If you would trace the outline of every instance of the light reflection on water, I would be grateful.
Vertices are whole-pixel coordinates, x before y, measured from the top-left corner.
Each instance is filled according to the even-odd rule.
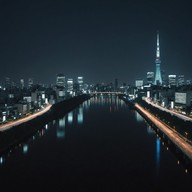
[[[81,105],[79,105],[79,107],[74,110],[70,112],[65,116],[64,117],[59,119],[58,121],[57,128],[57,138],[64,138],[65,136],[65,129],[67,125],[68,127],[68,124],[72,126],[72,125],[77,123],[78,125],[83,124],[83,110],[87,110],[89,108],[90,102],[85,102]]]
[[[55,150],[58,146],[54,143],[64,143],[73,138],[76,142],[78,139],[82,141],[90,136],[89,133],[94,135],[95,133],[99,140],[98,144],[90,140],[91,145],[90,155],[97,158],[92,150],[93,147],[98,146],[102,148],[95,151],[99,154],[98,155],[102,154],[101,161],[98,157],[98,161],[100,161],[99,165],[106,161],[107,166],[107,170],[112,167],[113,170],[123,167],[125,165],[129,166],[134,155],[140,158],[139,154],[144,149],[139,147],[138,146],[141,139],[144,146],[147,142],[149,149],[151,157],[143,157],[146,161],[153,159],[154,165],[147,164],[150,168],[154,166],[154,173],[159,176],[160,174],[163,156],[170,153],[170,150],[166,152],[166,146],[161,148],[161,144],[164,143],[163,138],[160,138],[152,128],[145,121],[142,116],[138,113],[134,111],[126,114],[127,116],[126,118],[122,118],[124,110],[129,112],[129,109],[122,100],[120,100],[116,97],[112,97],[98,96],[87,101],[74,110],[70,112],[62,118],[53,121],[47,124],[27,141],[21,143],[17,149],[19,154],[19,150],[23,155],[28,156],[32,152],[31,148],[35,141],[46,140],[46,135],[48,135],[46,142],[53,142],[53,146],[55,144]],[[105,124],[105,122],[100,123],[98,127],[93,130],[90,126],[86,129],[84,127],[87,122],[87,118],[88,114],[98,115],[97,119],[100,114],[94,111],[96,108],[101,109],[101,107],[105,106],[103,115],[104,113],[109,119],[117,116],[113,115],[118,113],[122,114],[116,117],[119,118],[120,124],[111,125],[110,129],[102,127],[102,123]],[[8,155],[0,156],[0,164],[2,165],[6,164],[6,159],[13,153],[9,150]],[[62,152],[56,153],[58,156],[63,154],[62,160],[66,159],[64,147],[59,145],[59,150],[62,149]],[[128,120],[134,121],[134,126],[127,124],[126,128],[120,128],[124,126],[123,125],[122,121],[130,121]],[[80,145],[85,147],[85,154],[78,153],[79,156],[72,155],[72,157],[84,157],[83,155],[87,154],[87,143]],[[82,135],[87,137],[79,138],[76,134],[72,134],[78,130],[78,133],[82,133],[81,130],[84,131]],[[113,162],[113,158],[115,160],[121,159],[122,164],[116,163],[117,161]],[[134,132],[136,129],[137,136],[133,134],[134,138],[131,138],[132,132]],[[118,137],[119,131],[120,129],[124,134]],[[138,173],[140,172],[135,169],[136,165],[134,163],[133,170]],[[77,161],[77,158],[68,158],[71,160]],[[132,145],[139,151],[131,149]],[[100,125],[101,128],[99,134],[97,131]],[[175,163],[180,162],[175,157]],[[91,158],[91,156],[87,156],[86,160]],[[105,144],[102,147],[100,144],[100,142]],[[110,151],[104,151],[105,147],[109,150]],[[133,168],[127,168],[127,172]],[[112,130],[109,135],[107,134],[110,130]],[[76,153],[78,148],[74,148]],[[79,165],[84,165],[82,161]],[[101,133],[105,135],[102,138]],[[125,154],[120,152],[124,150]],[[139,162],[138,159],[135,159],[136,162]],[[94,165],[98,163],[95,160]],[[88,161],[85,167],[88,167]],[[71,149],[76,146],[77,142]],[[130,128],[130,132],[126,131]],[[88,135],[86,131],[89,130]],[[71,142],[70,146],[74,144]],[[125,156],[127,152],[129,155]],[[109,167],[111,163],[113,166]],[[112,140],[111,144],[108,143]],[[95,120],[91,121],[95,123]],[[68,137],[69,133],[71,137]],[[108,157],[110,160],[108,163]],[[136,138],[138,135],[139,139]],[[151,141],[148,143],[149,139]],[[106,155],[107,152],[109,156]],[[142,166],[139,167],[142,169]],[[116,123],[115,121],[111,121]],[[113,134],[115,135],[113,138]],[[97,106],[102,105],[99,107]]]
[[[47,124],[43,127],[43,128],[39,130],[30,137],[26,139],[23,141],[22,141],[18,144],[13,146],[9,149],[5,151],[0,154],[0,165],[4,165],[7,161],[8,159],[12,154],[17,152],[18,153],[22,153],[23,155],[27,155],[29,152],[30,147],[32,146],[34,142],[44,136],[47,131],[48,131],[50,124],[51,123]]]
[[[144,120],[144,119],[136,110],[135,114],[137,122],[143,122]]]
[[[73,112],[74,111],[68,113],[68,123],[71,124],[73,123]]]
[[[82,124],[83,122],[83,107],[81,105],[78,110],[77,118],[78,124]]]
[[[57,132],[57,138],[64,138],[65,136],[65,117],[62,118],[58,120],[59,123],[58,124],[56,134]]]
[[[28,146],[28,144],[23,144],[23,154],[27,154],[29,149]]]
[[[157,175],[159,173],[160,161],[160,148],[161,150],[160,145],[160,141],[158,137],[156,139],[156,161]]]
[[[155,134],[155,132],[151,127],[150,125],[147,125],[147,133],[150,134]]]

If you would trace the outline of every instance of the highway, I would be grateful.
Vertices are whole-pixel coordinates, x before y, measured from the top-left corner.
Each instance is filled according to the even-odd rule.
[[[155,117],[150,113],[144,109],[144,108],[137,104],[135,104],[135,107],[149,118],[163,133],[167,135],[170,140],[179,148],[183,151],[183,153],[187,155],[188,156],[191,161],[192,159],[192,146],[188,140],[184,137],[172,129],[167,125],[166,125],[158,119]]]
[[[50,110],[50,109],[52,105],[49,105],[39,111],[35,113],[20,119],[10,122],[7,123],[3,125],[0,125],[0,131],[4,131],[13,127],[19,125],[35,118],[38,116],[39,116],[45,113]]]
[[[186,121],[191,121],[192,123],[192,118],[179,113],[165,108],[150,101],[150,99],[146,98],[145,97],[145,101],[150,104],[162,110],[163,111],[169,112],[170,113]]]

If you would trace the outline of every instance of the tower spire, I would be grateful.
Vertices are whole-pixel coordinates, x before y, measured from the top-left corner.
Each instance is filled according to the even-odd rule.
[[[159,31],[157,31],[157,43],[156,47],[157,45],[156,50],[156,61],[155,59],[156,67],[155,81],[154,84],[157,85],[162,85],[162,79],[160,66],[161,62],[160,57],[160,48],[159,35]]]
[[[156,55],[156,59],[159,59],[160,61],[160,50],[159,37],[159,31],[157,31],[157,46]]]

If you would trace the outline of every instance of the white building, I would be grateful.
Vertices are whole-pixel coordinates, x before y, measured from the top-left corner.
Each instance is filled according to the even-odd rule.
[[[169,86],[176,86],[177,85],[176,76],[177,75],[168,75],[168,82]]]

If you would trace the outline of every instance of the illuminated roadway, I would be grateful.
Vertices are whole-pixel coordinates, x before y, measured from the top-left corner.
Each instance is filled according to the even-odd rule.
[[[192,118],[179,113],[173,111],[165,108],[159,105],[155,104],[148,99],[146,97],[145,101],[150,104],[162,110],[170,113],[184,120],[188,121],[192,121]]]
[[[47,106],[41,110],[35,113],[20,119],[10,122],[9,122],[5,124],[0,126],[0,131],[4,131],[13,127],[19,125],[35,118],[38,116],[39,116],[50,110],[50,109],[52,105],[49,105]]]
[[[189,140],[188,140],[177,132],[175,131],[170,127],[155,117],[150,113],[144,109],[144,108],[137,104],[135,104],[135,107],[138,109],[150,119],[160,130],[166,134],[173,143],[181,149],[184,153],[185,154],[192,160],[192,145],[191,145]]]

